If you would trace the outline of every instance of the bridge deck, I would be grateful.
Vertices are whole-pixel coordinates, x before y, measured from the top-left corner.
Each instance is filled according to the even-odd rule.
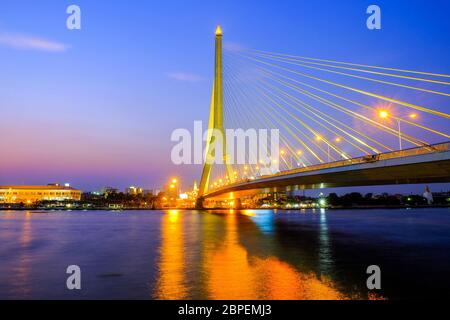
[[[209,192],[204,198],[216,197],[226,193],[238,191],[294,187],[301,189],[313,189],[335,187],[371,185],[405,184],[418,183],[450,182],[450,142],[386,153],[315,165],[309,167],[280,172],[269,176],[263,176],[256,179],[237,182]]]

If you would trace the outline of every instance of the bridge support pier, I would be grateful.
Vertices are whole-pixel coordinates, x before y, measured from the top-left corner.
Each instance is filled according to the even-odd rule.
[[[204,199],[201,197],[197,198],[196,201],[195,208],[198,210],[203,210],[204,208],[204,204],[203,206]]]
[[[234,204],[233,209],[237,210],[241,210],[242,208],[242,203],[240,198],[238,198],[234,200]]]

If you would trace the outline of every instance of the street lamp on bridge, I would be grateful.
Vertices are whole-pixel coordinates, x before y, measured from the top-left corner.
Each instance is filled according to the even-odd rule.
[[[398,131],[399,145],[399,150],[403,150],[402,141],[401,123],[402,119],[398,117],[391,117],[394,118],[397,122]],[[378,116],[382,119],[387,119],[391,116],[388,111],[384,110],[380,110]],[[417,118],[417,114],[415,113],[411,113],[408,117],[413,120],[414,120]]]

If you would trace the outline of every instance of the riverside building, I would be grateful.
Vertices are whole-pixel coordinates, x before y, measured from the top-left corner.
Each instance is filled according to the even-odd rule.
[[[67,184],[66,185],[54,184],[50,184],[45,186],[0,186],[0,203],[17,204],[23,203],[26,204],[32,204],[41,201],[79,201],[81,198],[81,191],[71,187]]]

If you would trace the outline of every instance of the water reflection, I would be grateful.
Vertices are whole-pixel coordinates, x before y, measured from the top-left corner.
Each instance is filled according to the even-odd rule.
[[[450,279],[450,220],[449,209],[381,210],[289,211],[225,211],[221,212],[177,211],[126,211],[120,214],[94,211],[80,212],[0,212],[0,299],[79,299],[315,299],[378,298],[366,289],[367,266],[377,263],[382,269],[383,289],[377,294],[388,299],[428,299],[449,297]],[[65,289],[66,276],[65,271],[68,264],[78,264],[82,267],[85,286],[81,293]],[[121,275],[107,278],[100,275]]]
[[[238,239],[236,222],[237,216],[232,212],[223,216],[225,223],[225,235],[222,243],[210,250],[206,251],[203,257],[203,267],[204,271],[207,276],[206,281],[207,292],[211,299],[256,299],[255,293],[252,289],[253,276],[251,271],[248,267],[248,258],[246,250],[238,245]]]
[[[17,266],[12,270],[11,274],[14,279],[14,286],[12,292],[12,296],[21,296],[26,297],[30,294],[31,290],[30,284],[31,266],[30,247],[33,239],[32,236],[32,224],[31,226],[32,212],[26,211],[24,219],[21,228],[21,232],[19,241],[20,245],[20,248]]]
[[[319,269],[321,273],[326,274],[330,274],[332,271],[332,260],[333,262],[332,256],[329,233],[328,229],[327,220],[327,213],[325,209],[320,209],[320,216],[319,239],[320,246],[319,251]]]
[[[161,235],[162,238],[160,251],[159,274],[156,297],[158,299],[165,299],[169,300],[178,299],[184,299],[188,298],[188,291],[186,287],[186,281],[184,272],[185,258],[183,228],[183,215],[177,210],[171,210],[162,216]]]
[[[261,214],[254,211],[228,211],[209,213],[204,215],[202,230],[196,230],[204,233],[200,244],[202,253],[198,260],[186,260],[183,245],[184,241],[182,215],[169,210],[162,219],[162,234],[161,255],[159,267],[160,275],[157,291],[158,298],[167,299],[202,298],[219,300],[238,299],[344,299],[345,295],[338,291],[330,280],[319,279],[313,272],[300,272],[300,268],[287,261],[281,260],[277,255],[279,248],[271,236],[265,237],[264,233],[271,233],[274,229],[273,215]],[[198,270],[201,281],[195,285],[202,288],[189,288],[184,278],[186,271],[191,269]],[[251,253],[241,241],[241,232],[246,234],[246,242],[254,244]],[[326,233],[323,233],[324,255],[328,254]],[[187,293],[195,290],[200,290],[198,298]],[[263,244],[262,250],[254,249]]]

